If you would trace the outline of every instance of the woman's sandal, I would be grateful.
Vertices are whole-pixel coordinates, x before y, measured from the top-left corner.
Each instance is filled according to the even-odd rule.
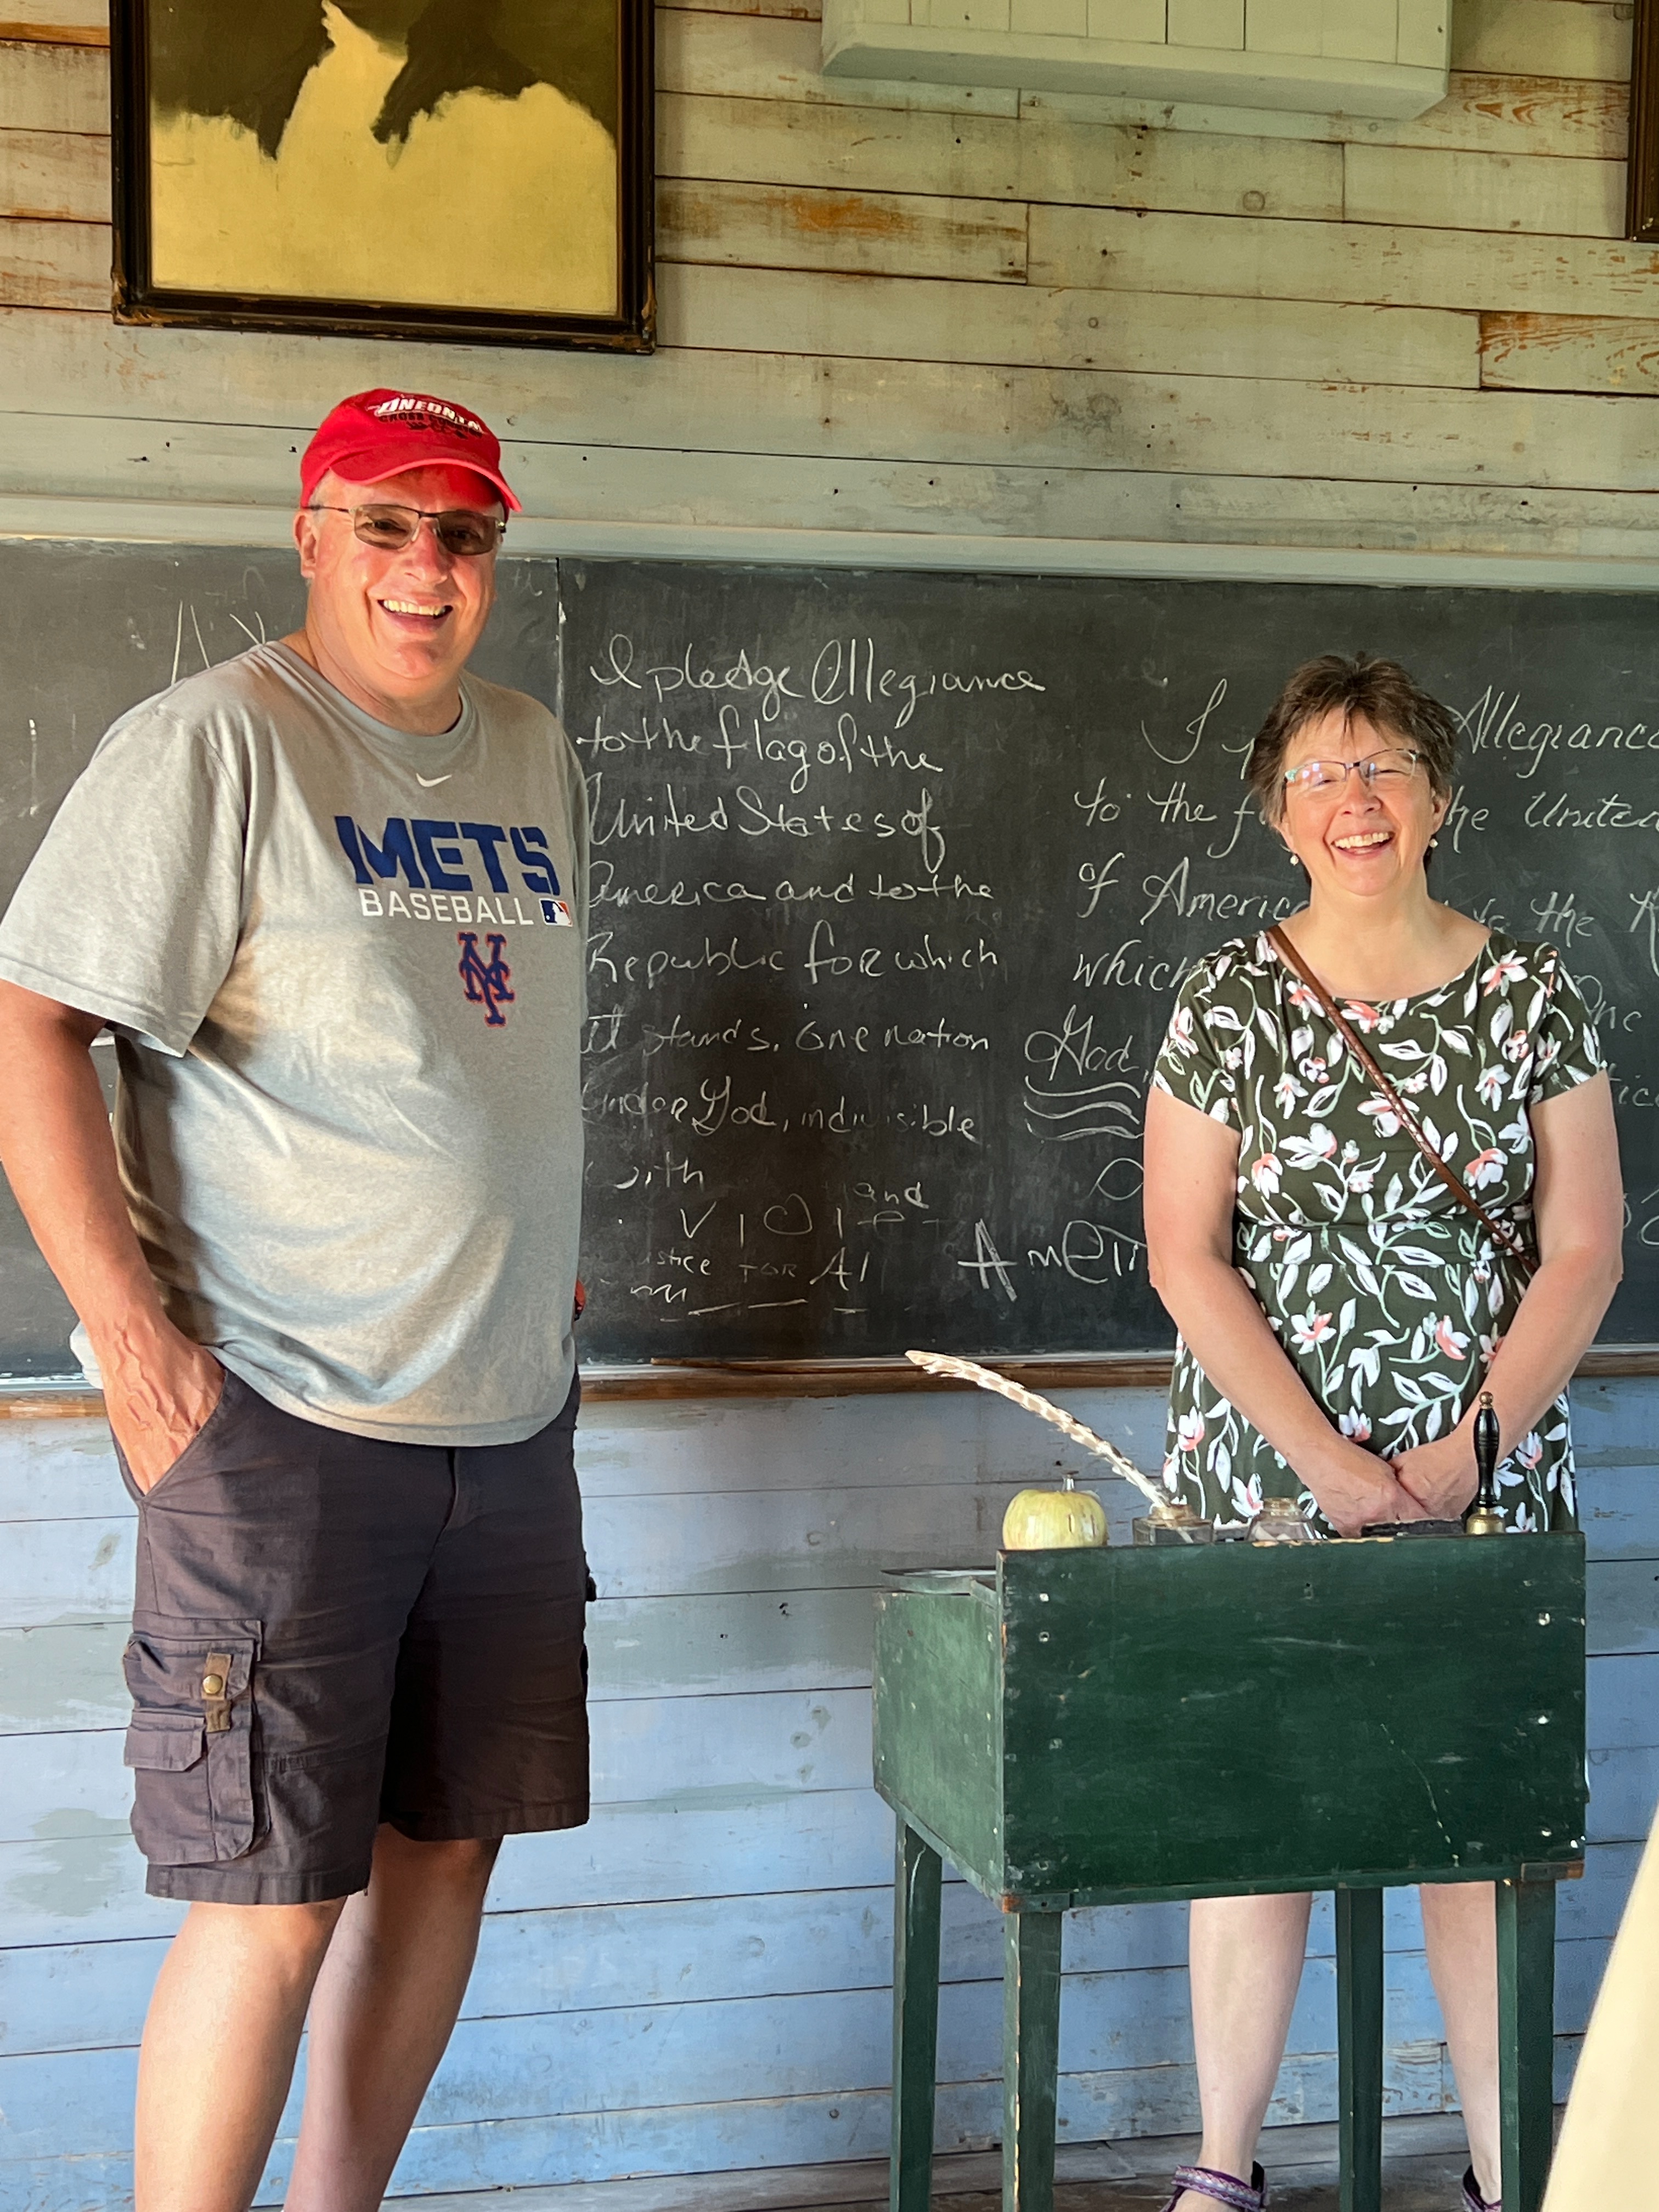
[[[1466,2172],[1462,2183],[1462,2196],[1463,2212],[1502,2212],[1501,2199],[1486,2200],[1480,2194],[1472,2165]]]
[[[1233,2175],[1194,2166],[1177,2166],[1173,2174],[1174,2191],[1163,2212],[1172,2212],[1186,2191],[1210,2198],[1236,2212],[1264,2212],[1268,2202],[1268,2192],[1262,2167],[1253,2163],[1251,2179],[1248,2184]]]

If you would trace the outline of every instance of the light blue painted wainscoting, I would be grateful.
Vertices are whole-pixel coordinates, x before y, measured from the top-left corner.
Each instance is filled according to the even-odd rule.
[[[995,1401],[963,1396],[594,1406],[578,1443],[592,1566],[602,1595],[592,1615],[596,1814],[585,1831],[507,1842],[465,2014],[397,2176],[403,2194],[817,2163],[879,2155],[888,2127],[890,1820],[868,1785],[870,1596],[884,1566],[986,1562],[1011,1491],[1063,1463],[1046,1430]],[[143,2008],[177,1909],[148,1900],[127,1827],[120,1669],[134,1526],[100,1425],[65,1419],[0,1425],[0,2212],[89,2212],[130,2204],[130,2111]],[[1650,1442],[1659,1384],[1613,1381],[1576,1393],[1584,1515],[1590,1540],[1591,1844],[1587,1879],[1563,1893],[1557,2030],[1565,2081],[1659,1786],[1659,1452]],[[1183,2129],[1194,2120],[1182,1908],[1140,1907],[1073,1916],[1066,1932],[1060,2127],[1072,2142]],[[983,2148],[998,2130],[1000,1930],[989,1908],[957,1882],[947,1892],[939,2147]],[[1396,2112],[1443,2110],[1454,2097],[1413,1899],[1389,1911],[1388,2091]],[[1287,2121],[1330,2118],[1335,2100],[1330,1911],[1324,1899],[1273,2117]],[[1161,1449],[1162,1401],[1154,1392],[1075,1393],[1071,1403],[1146,1465]],[[259,2201],[280,2200],[294,2106]],[[1122,1541],[1132,1500],[1115,1482],[1104,1487]]]

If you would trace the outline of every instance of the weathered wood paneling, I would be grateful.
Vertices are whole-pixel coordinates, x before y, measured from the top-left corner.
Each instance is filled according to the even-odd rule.
[[[891,1879],[892,1818],[866,1784],[856,1790],[732,1797],[717,1804],[688,1802],[599,1807],[586,1827],[553,1835],[514,1838],[503,1854],[491,1886],[491,1903],[501,1911],[592,1905],[623,1905],[717,1894],[785,1894],[837,1886],[871,1887]],[[172,1931],[180,1916],[179,1907],[144,1896],[143,1865],[124,1827],[94,1834],[0,1844],[0,1923],[7,1943],[32,1944],[114,1941]]]
[[[83,419],[88,416],[131,416],[168,404],[219,422],[295,422],[288,444],[326,392],[354,387],[381,371],[372,348],[347,341],[276,341],[239,352],[206,332],[121,332],[87,318],[0,310],[15,405],[68,409],[56,447],[49,425],[16,423],[11,484],[143,494],[289,503],[291,456],[267,433],[268,469],[229,449],[226,433],[199,433],[210,449],[204,466],[172,459]],[[760,516],[802,527],[978,527],[992,533],[1087,536],[1099,529],[1099,493],[1083,479],[1010,467],[1006,446],[995,463],[969,462],[941,480],[937,465],[885,459],[862,469],[848,459],[820,471],[804,459],[757,456],[749,471],[725,463],[680,479],[626,446],[588,454],[575,471],[563,455],[532,490],[532,512],[684,514],[690,495],[714,526]],[[1374,456],[1384,442],[1361,428],[1345,461],[1348,481],[1321,486],[1316,472],[1253,485],[1239,477],[1232,434],[1216,439],[1204,467],[1176,442],[1175,470],[1139,468],[1114,487],[1113,527],[1121,536],[1271,538],[1282,534],[1340,544],[1396,530],[1406,544],[1437,536],[1485,544],[1542,542],[1569,551],[1613,550],[1620,532],[1644,530],[1649,510],[1624,484],[1585,501],[1579,491],[1530,496],[1523,507],[1469,487],[1424,483],[1431,457],[1419,453],[1407,494],[1376,481]],[[562,388],[582,364],[547,369],[506,352],[477,363],[470,384],[480,404],[581,436]],[[461,349],[437,349],[429,365],[434,381],[467,365]],[[1128,242],[1156,244],[1157,217],[1129,218]],[[1243,250],[1230,259],[1241,289],[1263,289]],[[1155,251],[1135,264],[1142,283],[1156,286],[1162,256]],[[1577,448],[1563,425],[1554,459],[1571,463]],[[1525,478],[1526,460],[1499,450],[1504,470]],[[1095,246],[1079,263],[1113,274]],[[1467,432],[1479,447],[1487,426],[1475,413]],[[1493,262],[1523,242],[1493,240]],[[1620,412],[1612,401],[1567,403]],[[1389,402],[1371,400],[1372,423]],[[174,473],[158,483],[158,459]],[[1280,415],[1269,394],[1261,411]],[[1492,395],[1512,409],[1519,395]]]
[[[1481,317],[1480,373],[1482,384],[1493,387],[1617,393],[1651,397],[1659,392],[1659,319],[1492,313]]]
[[[1626,156],[1628,131],[1628,85],[1567,77],[1463,71],[1453,73],[1448,98],[1413,121],[1349,134],[1359,143],[1419,146],[1474,153],[1576,157],[1622,163]]]
[[[1262,301],[1218,301],[1155,293],[1115,297],[1108,304],[1094,291],[916,283],[898,289],[878,276],[840,278],[665,267],[659,271],[659,335],[665,345],[815,355],[1036,366],[1469,387],[1479,382],[1476,318],[1445,313]]]
[[[107,313],[111,297],[111,250],[107,225],[7,217],[0,220],[0,306]]]
[[[534,512],[562,511],[573,446],[608,444],[853,460],[878,459],[900,447],[928,461],[973,465],[991,441],[1009,465],[1285,477],[1298,465],[1312,477],[1630,491],[1659,483],[1659,453],[1641,411],[1614,398],[1378,386],[1297,385],[1297,415],[1284,413],[1271,380],[718,352],[665,350],[636,367],[637,381],[621,400],[601,359],[571,355],[548,367],[542,404],[562,424],[559,445],[513,443],[508,459]],[[280,429],[220,423],[134,426],[128,421],[44,414],[0,417],[0,492],[26,492],[50,484],[85,495],[209,500],[240,496],[280,507],[289,501],[294,437]]]
[[[1624,160],[1627,137],[1627,86],[1621,82],[1465,70],[1452,75],[1448,98],[1417,118],[1401,122],[1349,114],[1320,117],[1310,129],[1309,118],[1278,111],[1225,109],[1061,93],[1024,94],[1020,112],[1030,118],[1057,113],[1080,121],[1279,138],[1315,137],[1332,143],[1454,149],[1474,152]]]
[[[875,2091],[750,2105],[734,2100],[705,2107],[662,2109],[416,2130],[396,2180],[400,2193],[583,2182],[617,2172],[726,2175],[733,2167],[821,2166],[836,2161],[884,2160],[887,2124],[886,2092]],[[1093,2142],[1102,2135],[1178,2130],[1193,2125],[1197,2106],[1191,2068],[1164,2067],[1064,2079],[1059,2115],[1061,2141]],[[27,2199],[33,2212],[100,2212],[126,2203],[130,2162],[113,2154],[82,2160],[67,2184],[62,2164],[24,2162],[19,2185],[44,2192]],[[939,2099],[937,2137],[941,2152],[984,2149],[1000,2126],[999,2084],[945,2085]],[[1268,2116],[1271,2124],[1333,2118],[1337,2108],[1334,2059],[1297,2056],[1285,2063]],[[1390,2053],[1384,2070],[1389,2112],[1447,2110],[1449,2093],[1439,2052],[1414,2049]],[[262,2205],[277,2203],[294,2145],[281,2141],[257,2200]],[[1557,2038],[1557,2094],[1565,2090],[1577,2038]],[[657,2202],[683,2201],[685,2193],[669,2184]],[[732,2202],[732,2185],[715,2183],[721,2203]],[[1093,2170],[1100,2154],[1084,2152],[1081,2163]],[[462,2212],[445,2194],[442,2212]]]
[[[1625,172],[1622,161],[1571,160],[1349,144],[1344,150],[1345,213],[1351,222],[1434,227],[1458,232],[1529,232],[1554,236],[1621,237],[1624,226]]]
[[[93,47],[58,42],[36,43],[0,42],[0,131],[15,129],[106,134],[109,129],[108,64],[106,54]]]
[[[1659,1563],[1650,1558],[1621,1559],[1598,1564],[1589,1577],[1588,1639],[1590,1650],[1600,1654],[1642,1653],[1659,1650]]]
[[[697,8],[712,12],[732,14],[750,18],[773,17],[817,22],[822,19],[820,0],[695,0]],[[667,0],[670,5],[683,5],[683,0]]]
[[[1038,131],[997,116],[893,112],[807,104],[667,94],[659,101],[659,164],[663,175],[726,178],[785,185],[832,185],[871,190],[1226,213],[1337,217],[1341,213],[1342,149],[1318,143],[1283,143],[1057,122]]]
[[[1659,304],[1659,249],[1622,241],[1482,234],[1477,252],[1462,233],[1422,227],[1218,220],[1201,216],[1034,206],[1030,217],[1030,281],[1045,286],[1089,286],[1138,292],[1155,289],[1207,295],[1294,298],[1522,313],[1641,313]]]
[[[890,2054],[890,2001],[884,1990],[845,1989],[767,1997],[462,2021],[422,2111],[428,2125],[733,2099],[802,2096],[886,2087]],[[1061,2071],[1074,2075],[1149,2067],[1191,2061],[1185,1972],[1170,1968],[1066,1975],[1060,2026]],[[38,2155],[60,2140],[64,2104],[73,2100],[88,2153],[118,2150],[129,2140],[133,2056],[129,2050],[0,2057],[0,2160]],[[1000,2071],[1000,1981],[955,1984],[940,2009],[939,2075],[945,2083],[991,2080]],[[1421,1954],[1395,1954],[1389,1969],[1389,2040],[1396,2048],[1438,2045],[1438,2016]],[[1334,1963],[1310,1960],[1290,2030],[1291,2056],[1328,2054],[1334,2044]],[[291,2128],[303,2083],[297,2082],[283,2132]]]
[[[106,1426],[102,1419],[10,1423],[0,1435],[0,1523],[12,1521],[107,1516],[124,1498]]]
[[[5,0],[3,22],[15,35],[38,40],[70,42],[96,46],[108,43],[108,10],[92,0]]]
[[[658,190],[659,276],[665,282],[672,262],[719,263],[754,268],[873,272],[890,277],[951,277],[961,287],[971,283],[1016,282],[1024,276],[1027,214],[1024,207],[980,199],[668,179]]]
[[[58,131],[0,130],[0,216],[107,223],[110,210],[107,140]]]
[[[1097,471],[678,453],[599,446],[572,448],[550,486],[557,520],[538,520],[532,504],[515,541],[603,558],[638,556],[775,560],[787,553],[857,565],[1033,568],[1112,574],[1188,574],[1306,580],[1445,581],[1447,548],[1465,582],[1621,589],[1659,574],[1641,564],[1659,561],[1659,516],[1647,495],[1509,488],[1124,471],[1113,474],[1107,503]],[[287,548],[291,540],[291,489],[276,502],[228,498],[228,473],[214,498],[191,504],[91,495],[74,503],[47,489],[0,495],[0,528],[31,535],[161,539],[182,517],[197,543]],[[1103,514],[1114,536],[1099,543]]]

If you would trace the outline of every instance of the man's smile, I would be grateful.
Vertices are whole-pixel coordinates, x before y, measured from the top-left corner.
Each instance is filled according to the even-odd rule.
[[[383,611],[400,619],[412,619],[426,624],[438,624],[453,611],[453,602],[425,601],[403,597],[384,597],[377,599],[376,604]]]

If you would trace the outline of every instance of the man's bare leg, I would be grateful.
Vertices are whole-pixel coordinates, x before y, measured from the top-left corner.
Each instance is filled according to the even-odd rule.
[[[307,2093],[299,2144],[286,2200],[287,2212],[375,2212],[427,2087],[447,2044],[473,1965],[483,1899],[499,1844],[482,1840],[417,1844],[384,1825],[378,1832],[370,1887],[349,1900],[317,1984],[312,2005]]]
[[[193,1904],[161,1966],[148,2015],[140,2061],[135,2142],[135,2212],[246,2212],[260,2178],[288,2092],[308,2002],[343,1901],[309,1905]]]

